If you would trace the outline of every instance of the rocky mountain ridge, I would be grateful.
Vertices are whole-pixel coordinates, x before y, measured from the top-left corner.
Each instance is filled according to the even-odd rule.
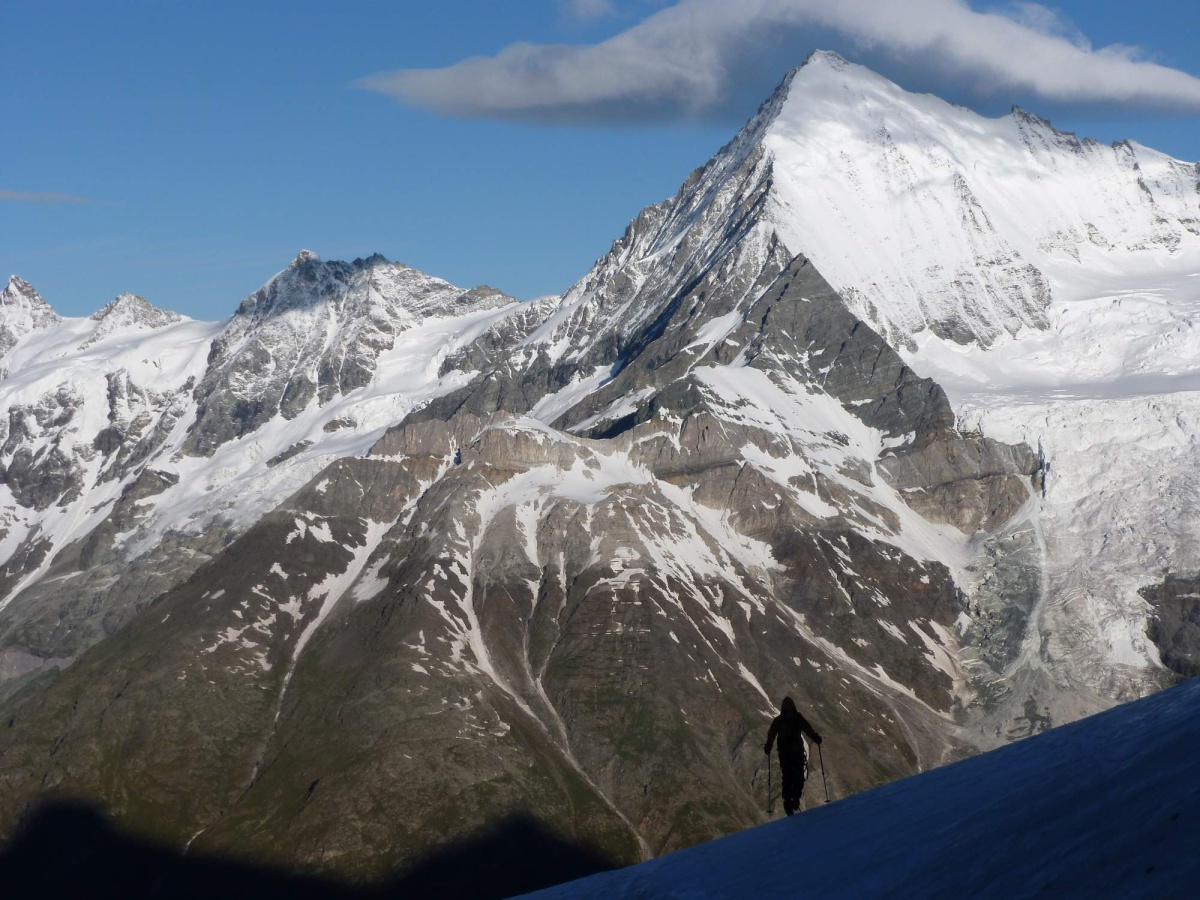
[[[0,392],[8,420],[0,425],[0,478],[9,496],[3,508],[3,567],[0,578],[0,671],[28,676],[69,659],[115,630],[157,595],[186,576],[287,494],[297,489],[331,459],[363,451],[437,379],[428,369],[442,341],[466,340],[458,330],[514,302],[487,287],[466,292],[378,256],[348,264],[324,264],[307,252],[250,298],[227,323],[201,323],[156,308],[134,295],[122,295],[87,319],[61,319],[30,287],[2,309],[4,326],[24,335],[7,354]],[[378,364],[389,365],[393,380],[383,388],[370,375]],[[430,359],[408,353],[402,342],[419,343]]]

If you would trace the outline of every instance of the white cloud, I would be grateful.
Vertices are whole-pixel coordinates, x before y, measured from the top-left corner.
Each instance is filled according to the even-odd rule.
[[[1057,35],[1065,38],[1077,47],[1086,51],[1091,50],[1091,43],[1073,22],[1066,18],[1057,10],[1026,0],[1019,0],[1012,3],[1006,14],[1016,22],[1034,31],[1047,35]]]
[[[360,86],[390,95],[407,105],[454,115],[550,121],[586,120],[593,116],[642,118],[649,112],[674,119],[716,113],[769,42],[785,37],[799,45],[809,33],[834,34],[861,51],[948,76],[979,95],[1028,94],[1055,102],[1200,112],[1200,78],[1140,58],[1136,49],[1120,46],[1093,48],[1078,28],[1044,5],[1019,1],[986,13],[972,8],[965,0],[681,0],[600,44],[582,46],[513,44],[491,57],[474,57],[444,68],[384,72],[362,80]]]
[[[44,192],[24,192],[0,189],[0,202],[55,203],[90,205],[96,203],[92,199],[84,197],[62,193]]]

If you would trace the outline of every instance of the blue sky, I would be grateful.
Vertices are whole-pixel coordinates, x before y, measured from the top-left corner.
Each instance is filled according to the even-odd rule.
[[[1187,160],[1200,159],[1200,103],[1192,82],[1170,69],[1200,75],[1200,14],[1191,0],[1061,2],[1051,6],[911,0],[913,27],[903,47],[846,21],[816,21],[805,0],[685,0],[679,5],[651,0],[442,0],[438,3],[29,2],[6,0],[0,74],[0,273],[26,277],[62,314],[88,315],[124,289],[140,293],[156,304],[202,318],[225,318],[243,298],[305,247],[333,259],[380,253],[465,286],[488,283],[523,298],[564,290],[603,252],[638,210],[669,195],[730,136],[787,71],[816,47],[831,47],[915,89],[930,90],[994,115],[1016,102],[1064,127],[1108,141],[1128,136]],[[1006,21],[1037,39],[1057,40],[1029,80],[1022,75],[1022,43],[1003,36]],[[959,16],[961,32],[923,34],[940,4]],[[761,26],[735,35],[719,19],[733,7]],[[891,28],[871,15],[872,0],[847,0],[840,8],[863,8],[859,22]],[[636,53],[663,66],[640,72]],[[692,67],[680,80],[672,52]],[[993,37],[1005,58],[985,59]],[[689,43],[678,46],[661,38],[684,33]],[[1095,50],[1134,45],[1136,54]]]

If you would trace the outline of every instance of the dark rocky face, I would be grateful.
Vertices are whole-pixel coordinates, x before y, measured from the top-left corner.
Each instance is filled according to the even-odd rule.
[[[1200,579],[1168,575],[1161,584],[1144,588],[1139,592],[1151,604],[1153,611],[1149,621],[1147,633],[1158,649],[1164,665],[1181,678],[1190,678],[1200,674]]]

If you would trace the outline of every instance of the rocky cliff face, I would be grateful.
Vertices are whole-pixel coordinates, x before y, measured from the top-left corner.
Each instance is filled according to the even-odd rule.
[[[1153,607],[1148,634],[1159,650],[1164,665],[1183,678],[1192,678],[1200,673],[1200,579],[1168,576],[1161,584],[1142,589],[1142,595]]]

